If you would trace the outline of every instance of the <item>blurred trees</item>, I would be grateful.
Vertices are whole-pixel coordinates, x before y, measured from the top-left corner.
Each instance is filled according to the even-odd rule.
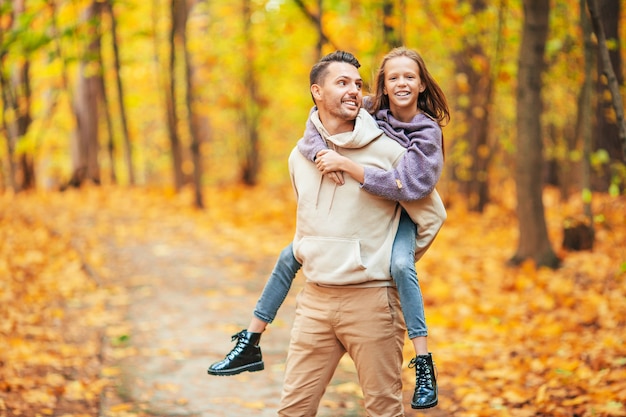
[[[195,189],[194,204],[202,207],[202,186],[220,184],[283,184],[288,181],[285,168],[286,156],[302,133],[311,102],[308,87],[308,70],[321,55],[336,49],[350,50],[361,60],[364,80],[371,81],[381,58],[391,47],[402,43],[419,51],[448,96],[453,112],[451,124],[444,129],[448,154],[442,188],[461,191],[470,209],[480,212],[493,200],[502,200],[498,185],[514,175],[515,162],[526,139],[543,148],[536,162],[516,169],[534,173],[522,187],[542,187],[545,181],[559,185],[564,195],[583,190],[584,161],[589,160],[594,189],[616,193],[623,191],[626,169],[603,69],[599,63],[592,73],[585,72],[585,41],[579,20],[588,14],[580,0],[552,0],[545,42],[542,100],[546,102],[528,138],[518,137],[519,111],[515,97],[524,56],[519,55],[524,17],[522,0],[396,0],[349,2],[333,0],[244,0],[225,2],[190,0],[117,1],[16,0],[0,2],[0,79],[2,91],[0,135],[0,187],[17,191],[36,187],[57,189],[69,184],[90,182],[167,186],[178,192],[187,185]],[[606,0],[599,14],[606,30],[608,48],[619,86],[623,83],[621,56],[625,44],[619,40],[622,15],[619,0]],[[593,139],[590,150],[584,147],[579,121],[586,115],[591,117]],[[592,77],[598,88],[578,105],[584,83]],[[587,45],[598,46],[593,37]],[[533,228],[542,227],[533,219]]]
[[[393,0],[383,0],[382,10],[383,40],[383,44],[387,46],[387,49],[390,49],[404,45],[403,37],[404,33],[403,27],[405,23],[406,10],[405,9],[406,5],[403,1],[398,3]]]
[[[18,43],[20,37],[26,36],[28,29],[28,25],[34,16],[25,13],[24,0],[14,1],[13,7],[8,8],[2,3],[3,17],[2,28],[0,28],[0,42],[19,48],[20,59],[12,62],[7,62],[5,49],[0,50],[0,86],[2,90],[2,125],[6,147],[6,170],[1,177],[8,179],[9,186],[16,191],[26,190],[35,186],[35,172],[33,155],[17,151],[20,139],[27,133],[32,121],[32,92],[30,76],[31,55],[38,46],[37,40],[26,43]]]
[[[461,46],[453,55],[458,82],[453,93],[457,99],[453,101],[456,110],[455,117],[460,126],[463,140],[455,141],[455,153],[463,156],[453,160],[453,174],[461,192],[467,198],[469,208],[474,211],[482,212],[489,201],[489,164],[498,144],[491,135],[491,122],[493,101],[504,39],[506,2],[501,2],[498,8],[490,7],[485,0],[458,0],[457,6],[464,19],[470,19],[475,21],[460,38]]]

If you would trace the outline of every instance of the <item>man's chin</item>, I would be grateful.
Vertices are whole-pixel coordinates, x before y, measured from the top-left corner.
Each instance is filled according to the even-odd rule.
[[[344,111],[344,115],[349,119],[356,119],[356,118],[359,113],[360,109],[359,108],[356,108],[352,109],[347,109]]]

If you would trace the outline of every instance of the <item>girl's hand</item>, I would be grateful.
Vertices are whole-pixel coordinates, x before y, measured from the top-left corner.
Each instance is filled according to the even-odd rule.
[[[315,162],[317,167],[323,175],[326,175],[338,185],[343,185],[345,182],[341,167],[346,158],[340,155],[336,152],[328,149],[318,152]]]
[[[316,160],[316,166],[323,174],[327,174],[331,172],[342,171],[347,158],[330,149],[319,151]]]

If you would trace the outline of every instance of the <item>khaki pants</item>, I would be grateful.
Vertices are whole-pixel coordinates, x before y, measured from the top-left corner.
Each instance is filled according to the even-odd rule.
[[[401,371],[405,327],[396,288],[389,287],[371,288],[321,287],[308,282],[297,298],[296,316],[294,321],[286,367],[282,396],[278,415],[286,417],[311,417],[316,415],[321,398],[343,354],[347,352],[355,363],[359,382],[363,392],[367,415],[371,417],[394,417],[403,416]]]

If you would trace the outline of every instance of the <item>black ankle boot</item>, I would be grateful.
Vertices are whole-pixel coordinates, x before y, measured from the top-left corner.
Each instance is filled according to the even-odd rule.
[[[427,355],[419,355],[412,359],[408,368],[415,367],[416,373],[416,385],[411,404],[413,409],[422,409],[434,407],[438,404],[438,398],[437,385],[434,368],[434,364],[432,359],[432,355],[430,353]]]
[[[227,354],[224,360],[213,364],[208,369],[208,374],[213,375],[225,376],[234,375],[247,371],[252,372],[263,370],[264,366],[261,350],[258,344],[262,333],[251,333],[244,329],[238,333],[232,336],[232,341],[237,340],[236,346]]]

